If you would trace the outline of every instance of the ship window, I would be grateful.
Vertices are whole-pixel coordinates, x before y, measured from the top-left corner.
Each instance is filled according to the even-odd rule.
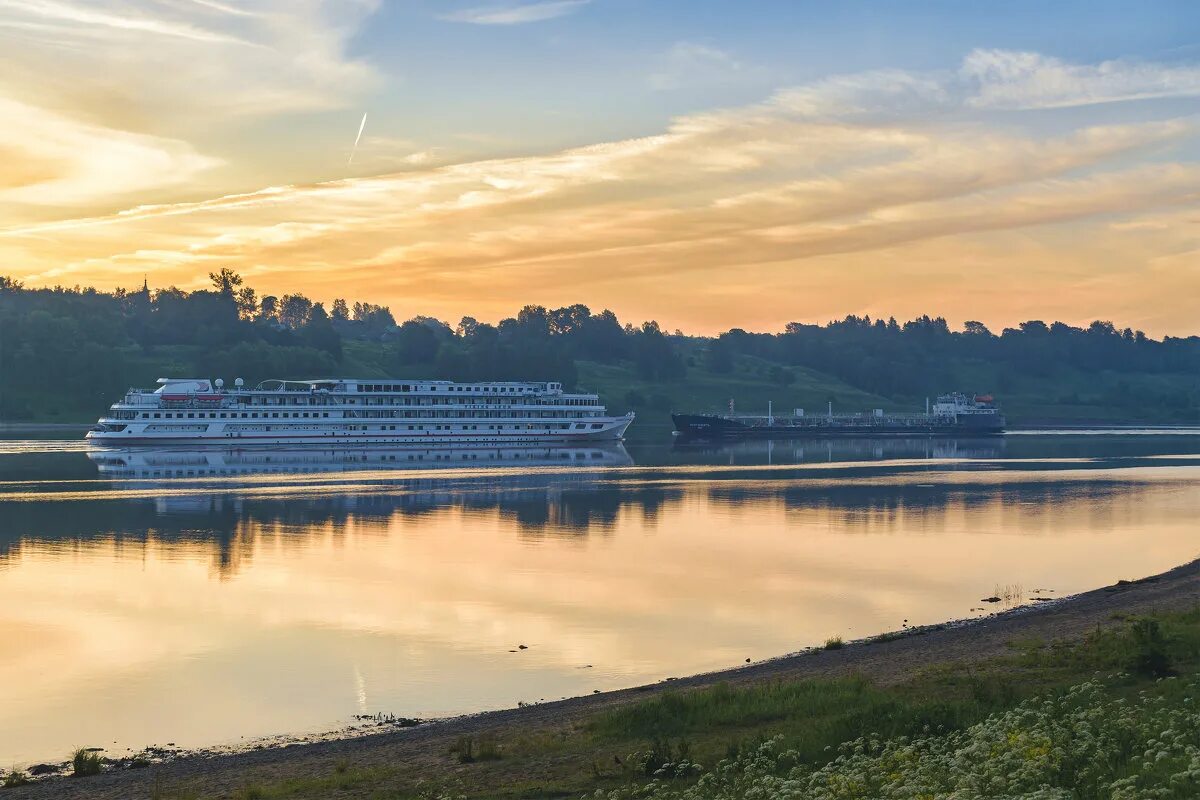
[[[154,413],[154,418],[161,418],[161,414],[159,413]]]
[[[603,427],[603,423],[593,423],[592,425],[592,429],[599,429]]]

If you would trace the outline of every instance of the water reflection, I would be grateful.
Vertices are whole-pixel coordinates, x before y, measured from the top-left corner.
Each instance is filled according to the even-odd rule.
[[[644,460],[619,447],[485,451],[353,450],[27,452],[13,445],[0,464],[0,764],[56,757],[80,745],[234,742],[238,737],[337,727],[356,713],[388,712],[412,716],[463,712],[638,683],[787,652],[836,634],[849,637],[965,615],[998,585],[1074,591],[1163,569],[1194,557],[1194,521],[1200,513],[1200,460],[1178,444],[1108,456],[1011,443],[992,453],[967,442],[927,450],[928,442],[838,443],[837,454],[789,441],[785,452],[762,441],[693,452],[667,448]]]

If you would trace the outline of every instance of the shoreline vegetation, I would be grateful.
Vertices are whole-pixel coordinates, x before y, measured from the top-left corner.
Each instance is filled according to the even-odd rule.
[[[231,269],[211,273],[211,289],[187,291],[174,287],[103,291],[86,287],[30,289],[10,277],[0,277],[0,423],[78,422],[89,425],[130,386],[148,387],[161,376],[242,377],[251,385],[268,378],[408,376],[452,380],[551,380],[597,393],[612,412],[638,411],[638,425],[669,426],[669,411],[724,411],[732,400],[740,412],[804,409],[919,411],[928,396],[953,390],[995,394],[1012,426],[1039,422],[1140,422],[1185,424],[1200,422],[1200,336],[1154,338],[1103,320],[1080,326],[1032,319],[995,333],[976,320],[953,330],[944,318],[925,316],[906,321],[853,315],[821,325],[793,321],[774,334],[732,329],[715,336],[690,335],[649,320],[637,324],[580,304],[551,308],[529,304],[494,325],[466,315],[455,323],[418,315],[401,322],[387,306],[337,299],[327,307],[302,295],[261,296]]]
[[[455,718],[364,736],[208,757],[198,755],[95,772],[95,759],[76,753],[88,777],[47,779],[24,785],[14,778],[2,795],[16,798],[151,798],[155,800],[299,798],[540,798],[567,797],[736,798],[756,796],[859,798],[970,789],[978,796],[1074,797],[1068,790],[1086,784],[1089,798],[1193,797],[1200,788],[1200,686],[1200,559],[1166,572],[978,619],[925,626],[826,646],[716,672],[626,689]]]

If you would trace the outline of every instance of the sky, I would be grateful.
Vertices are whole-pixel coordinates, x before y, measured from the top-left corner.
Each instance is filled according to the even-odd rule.
[[[262,294],[302,293],[327,303],[336,297],[387,304],[399,319],[420,315],[495,321],[530,303],[555,306],[577,303],[701,335],[731,328],[777,331],[790,321],[821,322],[851,314],[979,320],[996,329],[1027,319],[1108,320],[1158,336],[1200,334],[1200,5],[1193,2],[737,2],[648,0],[0,0],[0,271],[33,286],[207,286],[209,271],[231,266]]]

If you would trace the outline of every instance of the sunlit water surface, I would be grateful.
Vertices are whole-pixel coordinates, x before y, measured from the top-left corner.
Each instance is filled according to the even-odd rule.
[[[102,746],[114,755],[169,741],[185,747],[232,744],[271,734],[327,731],[351,724],[358,713],[427,717],[475,711],[644,683],[787,653],[837,635],[852,639],[900,627],[980,615],[980,599],[1000,590],[1012,603],[1062,595],[1166,569],[1196,557],[1200,514],[1200,436],[1135,430],[1118,435],[1026,435],[991,441],[783,442],[686,449],[657,440],[605,448],[499,450],[86,451],[74,437],[0,440],[0,765],[62,759],[77,746]]]

